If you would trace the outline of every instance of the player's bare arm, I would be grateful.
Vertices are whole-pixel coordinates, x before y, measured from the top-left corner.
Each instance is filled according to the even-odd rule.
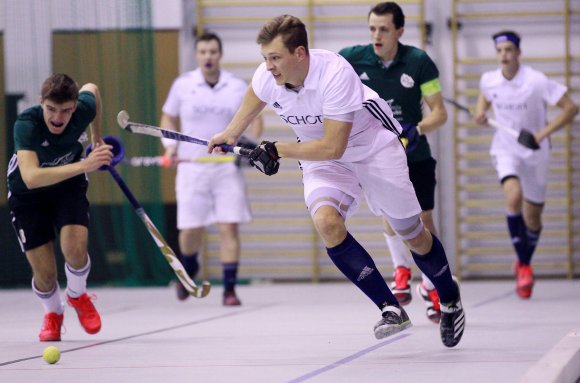
[[[277,142],[276,146],[279,156],[283,158],[285,157],[303,160],[317,161],[324,160],[333,160],[340,159],[346,149],[349,137],[352,127],[352,123],[328,119],[325,119],[323,124],[324,128],[324,134],[322,138],[310,141],[299,143],[293,143]]]
[[[447,120],[448,116],[447,111],[444,104],[444,100],[440,91],[429,96],[425,96],[424,99],[430,109],[430,113],[425,116],[417,125],[423,135],[424,134],[434,131],[441,126],[444,125]]]
[[[479,124],[486,124],[487,122],[486,112],[492,104],[486,100],[483,94],[480,94],[476,105],[476,110],[474,116],[475,121]]]
[[[94,149],[85,160],[60,166],[48,167],[40,167],[39,161],[36,152],[28,150],[18,150],[17,155],[18,165],[24,182],[29,189],[33,189],[53,185],[78,175],[95,171],[101,166],[110,164],[113,156],[112,151],[112,146],[103,144]]]
[[[224,143],[232,145],[236,143],[240,136],[257,117],[264,108],[266,104],[258,98],[250,85],[245,94],[241,105],[228,126],[224,131],[213,136],[208,144],[208,154],[214,151],[223,152],[221,148],[216,146]]]
[[[91,93],[95,96],[95,117],[92,122],[90,126],[91,135],[91,139],[93,147],[99,146],[104,143],[102,139],[102,102],[98,86],[92,83],[87,83],[80,88],[79,93],[82,92],[87,91]]]
[[[578,113],[578,107],[571,99],[568,94],[565,94],[558,102],[556,105],[562,110],[556,118],[549,122],[547,126],[543,129],[535,134],[535,138],[538,143],[553,133],[572,121]]]

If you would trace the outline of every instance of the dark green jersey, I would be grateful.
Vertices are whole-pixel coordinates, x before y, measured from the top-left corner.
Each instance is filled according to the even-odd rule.
[[[77,107],[63,133],[56,135],[51,133],[44,121],[42,109],[40,105],[27,109],[19,115],[14,125],[14,153],[9,163],[8,170],[8,188],[11,194],[28,194],[43,191],[56,185],[53,185],[32,190],[28,189],[22,179],[16,157],[17,150],[26,150],[35,151],[38,157],[40,167],[50,167],[59,166],[80,161],[83,149],[80,139],[87,127],[96,115],[96,103],[94,95],[89,92],[82,92],[79,96]],[[84,178],[84,174],[76,177]]]
[[[422,95],[436,93],[432,90],[439,91],[438,79],[439,73],[435,64],[423,50],[399,43],[397,53],[392,63],[386,68],[381,60],[374,52],[372,44],[363,46],[359,45],[345,48],[339,52],[353,67],[364,84],[368,86],[378,93],[380,97],[387,101],[391,108],[394,116],[401,124],[407,123],[416,124],[423,119],[422,108]],[[417,148],[408,155],[408,160],[412,162],[421,161],[431,157],[430,147],[424,134]]]

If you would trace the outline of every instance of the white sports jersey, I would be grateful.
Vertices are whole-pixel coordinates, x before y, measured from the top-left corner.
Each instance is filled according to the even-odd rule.
[[[175,80],[171,88],[162,110],[166,114],[180,119],[181,131],[185,134],[198,138],[208,140],[214,135],[225,129],[237,111],[240,105],[247,88],[246,82],[225,70],[220,71],[219,81],[213,88],[208,85],[203,76],[200,69],[185,73]],[[188,159],[208,155],[206,146],[186,143],[180,143],[178,150],[178,157]],[[222,156],[216,152],[215,156]]]
[[[311,49],[309,70],[302,89],[298,93],[277,84],[271,73],[267,71],[265,63],[261,64],[253,76],[252,85],[254,91],[258,98],[270,105],[286,124],[291,127],[302,142],[320,138],[324,135],[323,123],[324,117],[330,118],[355,111],[355,116],[347,147],[341,161],[356,161],[368,154],[368,146],[373,144],[378,131],[385,129],[382,121],[374,118],[367,112],[363,111],[363,101],[375,98],[381,104],[383,111],[392,117],[392,112],[386,104],[374,91],[363,85],[353,68],[343,57],[336,53],[319,49]],[[390,118],[388,129],[401,131],[400,127],[394,118]],[[397,134],[390,134],[387,139],[393,140],[397,138]]]
[[[501,68],[483,74],[480,81],[480,89],[486,100],[492,104],[495,118],[500,124],[518,130],[525,129],[532,132],[537,132],[546,126],[547,120],[547,104],[555,105],[567,91],[566,87],[547,78],[544,74],[525,65],[521,65],[515,77],[509,81],[502,75]],[[501,130],[497,130],[494,136],[490,152],[493,155],[509,152],[521,158],[544,157],[537,152],[549,151],[549,140],[544,140],[540,143],[541,149],[535,152],[518,144],[516,138]]]
[[[179,230],[208,226],[214,223],[247,223],[252,218],[243,177],[241,171],[233,162],[225,163],[205,163],[183,162],[178,165],[176,178],[177,226]],[[247,88],[247,84],[229,72],[221,70],[219,81],[213,88],[208,85],[199,69],[180,75],[173,83],[163,108],[165,114],[179,118],[181,130],[184,134],[207,140],[227,127],[240,105]],[[178,149],[178,158],[191,159],[210,156],[205,145],[180,142]],[[221,157],[221,153],[211,155]]]
[[[345,152],[340,160],[314,161],[300,161],[303,169],[304,197],[312,216],[320,206],[330,205],[346,218],[354,213],[364,192],[371,210],[377,215],[381,215],[390,220],[418,216],[421,210],[408,174],[407,162],[403,147],[397,138],[402,129],[394,117],[388,104],[369,88],[364,86],[350,64],[341,56],[330,51],[314,49],[310,51],[310,67],[303,87],[297,92],[276,84],[273,76],[263,63],[256,71],[252,81],[253,89],[258,98],[270,105],[288,126],[292,127],[301,142],[324,137],[323,119],[354,112],[353,125]]]

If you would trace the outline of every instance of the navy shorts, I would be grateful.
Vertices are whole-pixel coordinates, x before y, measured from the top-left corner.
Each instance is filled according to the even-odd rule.
[[[88,184],[85,178],[81,176],[66,181],[54,187],[36,193],[15,195],[10,195],[8,201],[12,219],[12,223],[23,251],[31,250],[52,241],[63,226],[68,225],[80,225],[88,227],[89,223],[89,203],[86,195]]]
[[[428,159],[416,162],[410,162],[408,163],[410,179],[414,187],[416,195],[422,211],[434,210],[436,178],[436,160],[431,157]]]

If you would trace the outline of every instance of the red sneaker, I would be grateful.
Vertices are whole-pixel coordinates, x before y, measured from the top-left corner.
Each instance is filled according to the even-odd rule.
[[[411,275],[411,270],[403,266],[399,266],[395,268],[394,276],[394,280],[391,284],[391,289],[393,294],[397,299],[400,305],[406,305],[410,303],[412,299],[410,283]]]
[[[533,270],[531,265],[521,264],[517,260],[514,266],[516,277],[516,291],[519,297],[523,299],[529,299],[531,296],[534,283]]]
[[[72,298],[67,296],[67,301],[69,305],[73,307],[76,311],[81,325],[87,333],[91,334],[95,334],[99,332],[101,328],[101,320],[99,315],[96,309],[91,301],[95,296],[90,296],[84,292],[80,297],[76,298]]]
[[[63,321],[64,315],[50,312],[45,314],[43,324],[41,330],[39,334],[39,338],[41,342],[52,341],[61,341],[61,329]]]
[[[427,290],[422,282],[421,284],[417,285],[417,292],[423,299],[426,305],[426,314],[429,320],[437,324],[440,322],[441,314],[440,304],[440,300],[436,289]]]
[[[233,291],[224,291],[223,298],[223,305],[226,306],[240,306],[241,302],[236,295],[235,291],[231,290]]]

